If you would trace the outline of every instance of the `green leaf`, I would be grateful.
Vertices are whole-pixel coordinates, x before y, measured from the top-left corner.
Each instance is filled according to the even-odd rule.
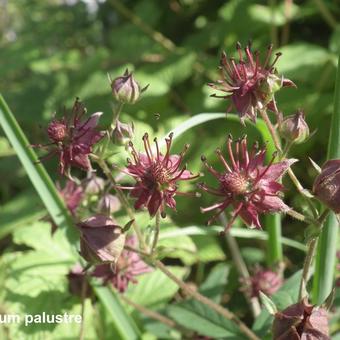
[[[139,339],[140,332],[139,331],[133,320],[127,313],[117,296],[115,292],[111,290],[107,287],[104,287],[100,284],[91,284],[97,296],[106,309],[109,314],[111,315],[114,325],[121,337],[120,339],[125,340],[123,339],[130,340]]]
[[[186,328],[197,332],[201,335],[209,336],[215,339],[232,337],[234,339],[245,339],[239,332],[238,328],[230,321],[226,319],[205,305],[195,300],[190,300],[178,304],[170,305],[167,309],[169,316],[178,323]]]
[[[41,199],[55,223],[60,227],[72,226],[73,224],[71,219],[51,179],[42,165],[37,163],[37,157],[32,148],[30,147],[27,139],[14,117],[1,94],[0,97],[0,123],[6,135],[16,152],[18,157],[26,171],[27,174],[33,184]]]
[[[210,227],[202,226],[189,226],[178,229],[175,233],[171,231],[162,233],[160,238],[164,238],[177,237],[181,235],[192,235],[190,236],[199,235],[213,235],[217,236],[222,230],[223,232],[223,227],[217,226],[208,226]],[[268,235],[265,231],[251,229],[241,228],[231,228],[230,232],[233,237],[251,239],[268,240]],[[282,244],[286,245],[305,252],[307,247],[301,243],[291,239],[283,237],[282,240]]]
[[[331,213],[327,218],[319,238],[316,255],[314,279],[313,280],[313,302],[319,304],[323,303],[324,301],[331,292],[334,279],[334,271],[335,265],[339,224],[337,219],[334,213]],[[340,57],[339,57],[334,98],[334,109],[331,121],[331,129],[329,139],[327,159],[340,159]]]
[[[220,263],[215,266],[212,269],[203,283],[200,285],[199,290],[201,294],[216,302],[216,303],[220,303],[222,296],[223,292],[224,292],[227,285],[228,278],[230,267],[224,263]]]
[[[267,295],[260,291],[260,298],[262,303],[269,313],[269,314],[274,315],[277,313],[277,308],[275,304]]]
[[[174,295],[178,290],[178,286],[164,274],[159,271],[155,270],[151,272],[137,277],[138,283],[137,285],[130,284],[126,294],[130,299],[138,304],[145,306],[155,306],[167,301],[174,296]],[[186,269],[182,267],[170,267],[169,265],[168,269],[172,272],[178,277],[183,278],[186,272]]]

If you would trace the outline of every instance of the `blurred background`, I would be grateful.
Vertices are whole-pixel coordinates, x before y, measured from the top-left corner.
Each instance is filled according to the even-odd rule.
[[[340,6],[338,0],[274,0],[262,1],[244,0],[216,1],[202,0],[120,0],[44,0],[0,0],[0,90],[31,143],[43,143],[47,141],[45,127],[55,112],[62,113],[65,107],[71,107],[75,97],[80,97],[90,112],[103,111],[102,127],[111,122],[112,96],[107,74],[113,78],[123,73],[126,68],[133,71],[141,86],[151,84],[136,106],[124,106],[123,121],[133,121],[140,136],[146,130],[161,135],[191,116],[203,112],[225,112],[228,104],[224,101],[208,97],[213,92],[205,84],[218,78],[217,68],[221,51],[236,55],[235,44],[238,40],[244,45],[251,39],[254,50],[259,49],[263,58],[267,47],[271,42],[282,55],[277,64],[278,72],[296,83],[297,89],[283,89],[277,96],[278,107],[285,115],[294,113],[298,109],[304,109],[311,130],[316,132],[307,143],[293,147],[292,156],[301,160],[294,169],[304,186],[311,188],[315,173],[309,163],[308,156],[321,165],[326,155],[330,117],[333,106],[333,95],[337,58],[340,52]],[[29,247],[21,238],[12,234],[19,226],[31,223],[43,215],[43,207],[7,140],[0,130],[0,239],[0,251],[6,254]],[[248,132],[251,140],[259,137],[242,127],[239,123],[217,120],[201,126],[185,134],[174,146],[179,150],[186,141],[192,144],[188,159],[193,171],[200,171],[200,156],[203,152],[212,160],[215,148],[223,144],[226,134],[232,132],[236,137]],[[171,214],[178,226],[203,224],[206,218],[199,213],[198,205],[207,205],[212,200],[204,197],[197,204],[197,209],[191,209],[192,201],[182,198],[178,198],[180,214]],[[205,242],[197,236],[194,243],[206,251],[206,262],[225,260],[225,246],[215,239]],[[260,262],[266,257],[263,243],[255,245],[243,240],[244,257],[251,262]],[[284,236],[303,242],[303,226],[285,218],[283,232]],[[289,271],[294,272],[301,264],[303,253],[290,248],[285,250]],[[53,179],[60,180],[56,171],[56,162],[52,160],[44,163]],[[287,190],[287,202],[294,207],[297,199],[294,190]],[[126,155],[123,149],[120,156],[125,159]]]

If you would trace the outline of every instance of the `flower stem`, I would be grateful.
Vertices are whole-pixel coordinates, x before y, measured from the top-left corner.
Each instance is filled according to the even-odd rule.
[[[85,310],[86,294],[89,286],[88,284],[87,275],[85,274],[81,287],[81,320],[79,336],[79,340],[83,340],[84,338],[85,322],[84,318],[85,314]]]
[[[270,134],[273,140],[275,146],[277,150],[281,155],[282,152],[281,147],[281,143],[274,127],[271,122],[265,109],[259,111],[262,118],[266,124]]]
[[[211,300],[201,294],[189,286],[181,280],[170,271],[167,268],[161,261],[155,259],[152,263],[155,267],[159,269],[174,282],[186,293],[194,298],[198,301],[206,305],[227,319],[235,323],[242,332],[249,339],[256,340],[260,340],[255,333],[244,324],[237,316],[227,309],[217,304]]]
[[[317,243],[319,237],[314,237],[309,243],[308,248],[305,260],[304,262],[302,276],[300,284],[298,301],[300,301],[303,297],[304,292],[309,279],[309,275],[310,267],[311,267],[314,256],[315,250]],[[320,216],[318,220],[318,223],[320,227],[321,227],[323,223],[330,212],[327,208]]]
[[[240,249],[234,237],[228,232],[227,232],[225,236],[230,251],[236,268],[238,272],[240,277],[246,282],[250,280],[250,275],[246,265],[243,259],[241,254]],[[255,319],[259,315],[261,311],[261,307],[259,302],[256,297],[250,297],[246,291],[245,296],[249,303],[254,317]],[[227,225],[227,220],[225,215],[223,212],[220,216],[220,220],[223,226]]]
[[[112,134],[115,127],[116,122],[119,118],[121,111],[124,105],[124,103],[120,102],[118,104],[113,111],[113,115],[111,124],[109,130],[110,139],[112,136]]]
[[[160,228],[160,213],[158,210],[155,217],[155,224],[154,237],[151,249],[151,255],[153,255],[157,245],[159,236]]]
[[[291,209],[286,212],[287,214],[288,215],[300,221],[304,222],[308,224],[317,225],[315,226],[320,226],[320,222],[319,221],[304,215],[292,209]]]
[[[109,168],[106,162],[102,159],[95,155],[91,154],[91,157],[95,160],[106,176],[109,179],[117,193],[117,196],[120,202],[125,209],[130,219],[135,221],[132,224],[140,245],[142,249],[147,249],[147,245],[146,244],[143,236],[137,223],[136,224],[134,213],[130,205],[123,192],[117,185],[116,181]]]

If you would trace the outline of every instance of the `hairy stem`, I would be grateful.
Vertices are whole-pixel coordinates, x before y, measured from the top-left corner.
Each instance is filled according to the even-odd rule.
[[[151,250],[151,254],[153,254],[156,248],[158,241],[160,229],[160,213],[159,210],[156,214],[155,219],[155,225],[154,236],[152,245]]]
[[[286,214],[300,221],[304,222],[308,224],[317,225],[315,226],[320,226],[320,224],[319,220],[316,220],[310,217],[304,215],[292,209],[291,209],[287,211]]]
[[[156,260],[152,262],[155,267],[159,269],[166,275],[174,282],[184,291],[189,295],[196,299],[198,301],[206,305],[227,319],[235,323],[242,332],[249,339],[256,340],[260,340],[255,333],[244,324],[237,316],[227,309],[217,304],[211,300],[201,294],[189,286],[181,280],[170,271],[167,268],[161,261]]]
[[[310,268],[312,264],[318,239],[320,237],[316,237],[309,241],[309,243],[308,248],[306,256],[303,267],[302,278],[300,284],[298,301],[300,301],[303,297],[304,292],[309,279],[309,276]],[[330,212],[327,208],[320,216],[318,220],[318,223],[320,227],[321,227],[323,223]]]
[[[246,265],[243,259],[241,254],[240,249],[234,237],[228,232],[227,232],[225,236],[230,251],[236,268],[240,276],[243,280],[245,282],[249,281],[250,275]],[[255,319],[259,315],[261,311],[261,307],[257,297],[250,297],[246,291],[245,296],[249,303],[254,317]],[[220,220],[223,227],[227,224],[227,220],[225,215],[223,212],[220,216]]]
[[[260,114],[262,118],[266,124],[272,138],[275,146],[277,150],[281,155],[282,152],[281,147],[281,143],[274,127],[270,120],[265,108],[264,110],[260,110]]]

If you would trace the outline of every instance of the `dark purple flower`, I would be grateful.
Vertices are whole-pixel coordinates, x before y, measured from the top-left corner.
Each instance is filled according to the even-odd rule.
[[[91,263],[107,263],[105,262],[115,263],[118,259],[124,247],[125,241],[124,229],[117,225],[113,219],[103,215],[95,215],[82,222],[78,223],[77,225],[80,231],[80,253],[85,260]]]
[[[86,170],[90,170],[91,166],[89,158],[89,155],[92,151],[92,147],[103,137],[103,133],[96,130],[99,118],[102,113],[98,112],[93,114],[88,118],[84,120],[84,115],[86,114],[86,110],[82,103],[77,98],[71,112],[60,119],[53,119],[49,124],[47,130],[48,136],[51,142],[49,145],[53,145],[55,146],[45,158],[49,157],[56,154],[59,156],[60,173],[65,174],[71,166],[77,167]],[[39,145],[37,146],[46,147],[46,146]]]
[[[104,284],[111,283],[119,292],[123,293],[127,288],[129,283],[131,282],[135,284],[137,283],[136,276],[149,272],[152,269],[144,262],[143,262],[138,253],[132,251],[125,248],[122,252],[115,265],[113,264],[105,264],[97,265],[95,269],[91,275],[102,279]],[[135,236],[131,236],[126,239],[125,245],[136,249],[137,243]]]
[[[276,312],[273,327],[273,340],[330,340],[328,322],[327,311],[323,308],[311,305],[305,299],[298,303],[290,306],[281,312]]]
[[[131,151],[133,161],[130,160],[126,169],[126,173],[135,178],[136,184],[132,187],[124,188],[131,190],[131,196],[137,198],[135,205],[135,210],[147,206],[150,216],[154,216],[159,209],[163,217],[165,216],[165,205],[173,209],[177,208],[176,207],[175,195],[188,195],[177,190],[177,183],[180,181],[189,180],[199,177],[192,175],[190,171],[186,170],[186,165],[181,170],[180,168],[183,157],[189,146],[190,145],[186,145],[183,151],[178,155],[170,155],[170,151],[173,135],[172,132],[166,140],[166,152],[164,156],[160,152],[158,144],[156,139],[154,139],[155,145],[155,150],[153,151],[149,143],[148,134],[144,135],[143,139],[145,150],[145,154],[137,152],[131,141],[129,144]]]
[[[283,188],[279,182],[286,170],[297,160],[289,159],[274,163],[275,156],[274,154],[268,165],[264,165],[266,149],[258,150],[256,143],[248,154],[246,138],[236,141],[235,154],[232,150],[232,139],[229,135],[227,143],[227,147],[231,165],[229,165],[223,156],[220,149],[216,150],[217,155],[226,170],[219,172],[209,166],[204,156],[202,156],[202,161],[208,170],[218,181],[219,185],[216,189],[207,187],[204,183],[199,184],[201,189],[221,198],[216,204],[206,208],[201,208],[202,213],[214,210],[218,210],[216,214],[208,221],[208,225],[213,221],[229,206],[233,206],[234,210],[232,217],[226,227],[227,230],[233,223],[237,216],[241,217],[247,226],[260,229],[261,225],[259,219],[259,214],[266,213],[281,212],[285,212],[290,209],[282,200],[279,195]]]
[[[328,207],[336,213],[340,213],[340,160],[329,160],[323,165],[322,170],[318,177],[314,180],[313,191],[316,197]]]
[[[221,79],[213,83],[208,84],[211,88],[227,93],[225,96],[218,96],[214,94],[211,96],[223,98],[231,98],[233,104],[243,123],[245,118],[249,118],[255,122],[258,110],[262,109],[267,106],[270,109],[276,111],[275,103],[273,100],[274,93],[284,86],[295,86],[292,82],[278,75],[274,66],[281,54],[277,53],[273,62],[270,62],[272,51],[272,46],[269,46],[265,60],[262,65],[260,61],[258,52],[253,53],[249,44],[245,49],[245,56],[243,56],[241,45],[237,42],[237,49],[239,56],[239,61],[235,62],[234,58],[228,58],[223,51],[220,65]],[[226,111],[230,111],[231,107]]]
[[[268,269],[256,268],[255,272],[249,279],[244,282],[245,285],[244,290],[248,292],[251,297],[259,297],[260,291],[269,296],[270,296],[277,292],[282,285],[283,281],[279,274]]]

